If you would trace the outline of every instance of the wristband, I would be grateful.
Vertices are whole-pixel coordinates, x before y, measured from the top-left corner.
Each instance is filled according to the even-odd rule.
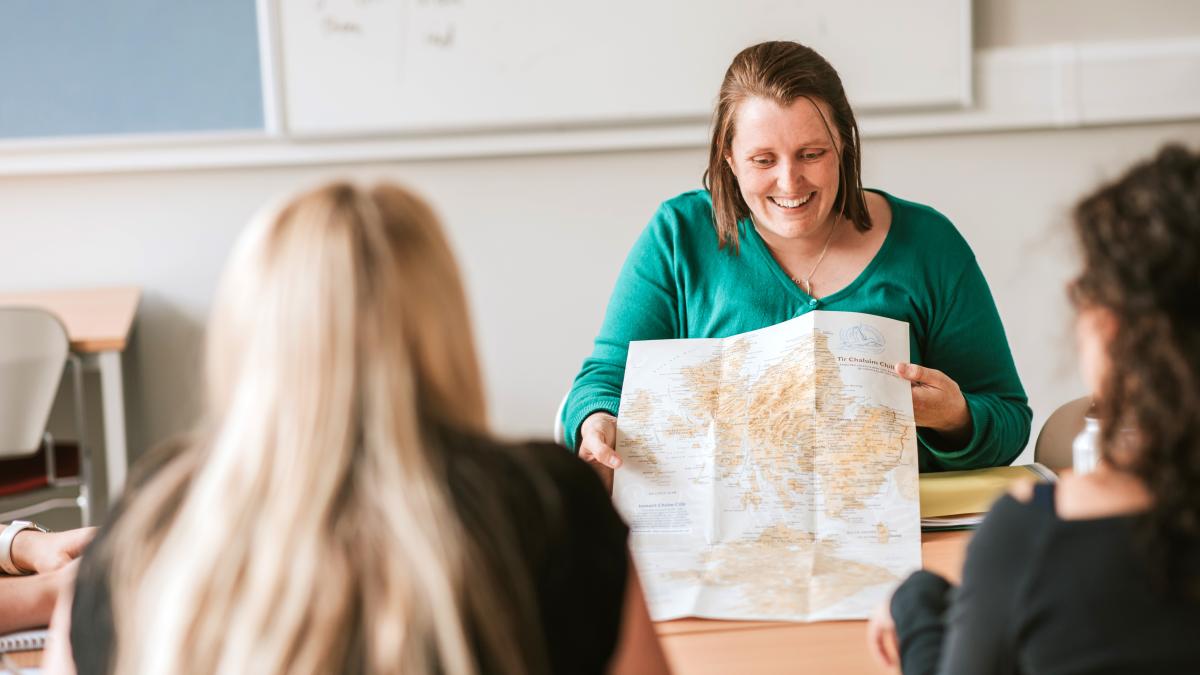
[[[6,574],[16,576],[30,575],[33,571],[23,571],[16,565],[11,556],[13,542],[17,534],[27,529],[32,529],[44,533],[48,530],[29,521],[13,520],[0,535],[0,569]]]

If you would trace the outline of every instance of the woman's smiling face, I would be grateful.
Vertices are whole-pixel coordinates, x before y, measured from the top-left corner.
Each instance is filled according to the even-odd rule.
[[[741,102],[736,113],[733,137],[727,162],[736,177],[741,194],[753,215],[758,227],[779,238],[793,239],[824,235],[838,194],[840,148],[831,135],[833,128],[830,107],[823,101],[799,97],[786,107],[768,99],[753,97]]]

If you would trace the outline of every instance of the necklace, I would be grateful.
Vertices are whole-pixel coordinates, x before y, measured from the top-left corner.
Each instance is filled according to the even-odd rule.
[[[817,297],[813,294],[811,281],[827,253],[840,218],[831,225],[830,232],[819,256],[816,262],[810,270],[807,276],[802,280],[790,275],[789,278],[803,289],[807,294],[815,299]]]

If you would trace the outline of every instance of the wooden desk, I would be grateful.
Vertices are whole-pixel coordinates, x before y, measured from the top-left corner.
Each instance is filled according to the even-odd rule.
[[[17,667],[21,668],[39,668],[42,660],[42,650],[18,652],[10,652],[8,656]],[[1,667],[0,672],[4,672]]]
[[[66,327],[73,351],[80,355],[86,363],[98,366],[100,378],[102,415],[106,455],[107,491],[110,504],[123,490],[128,462],[121,353],[125,349],[140,299],[140,289],[126,287],[101,289],[8,293],[0,293],[0,306],[40,307],[56,314]]]
[[[699,619],[681,619],[657,624],[656,629],[675,675],[697,675],[737,673],[741,675],[769,675],[789,673],[826,673],[839,675],[874,674],[882,671],[866,650],[865,621],[851,621],[808,623],[722,621]],[[926,533],[922,538],[922,553],[924,566],[958,583],[969,532]]]

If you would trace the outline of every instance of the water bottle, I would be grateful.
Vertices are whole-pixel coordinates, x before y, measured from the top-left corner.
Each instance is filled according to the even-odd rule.
[[[1079,475],[1085,475],[1094,471],[1098,464],[1100,453],[1100,421],[1094,414],[1094,405],[1084,416],[1084,428],[1075,438],[1072,445],[1072,459],[1074,474]]]

